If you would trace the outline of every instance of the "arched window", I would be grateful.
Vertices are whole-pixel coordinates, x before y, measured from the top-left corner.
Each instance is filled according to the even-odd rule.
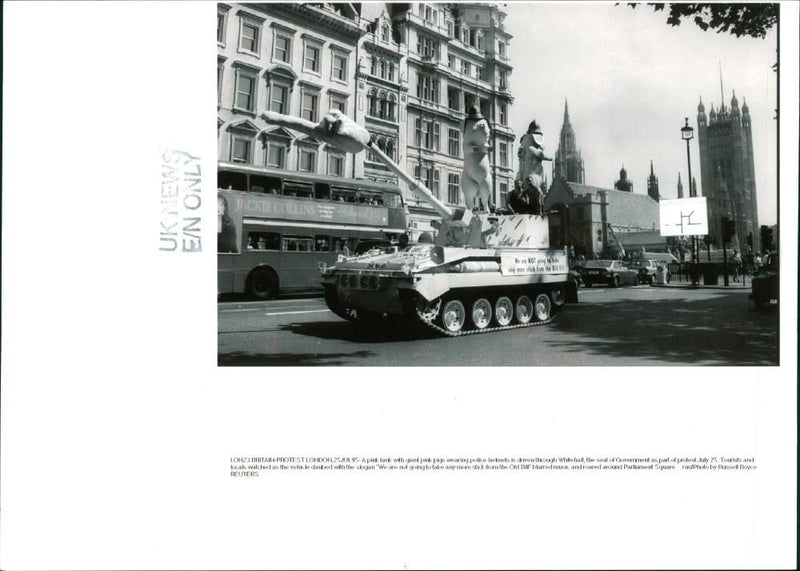
[[[379,96],[378,116],[383,119],[387,119],[387,112],[388,114],[387,105],[386,92],[381,92]]]

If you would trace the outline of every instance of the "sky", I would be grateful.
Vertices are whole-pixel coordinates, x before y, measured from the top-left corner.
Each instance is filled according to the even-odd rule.
[[[515,100],[510,111],[511,127],[522,135],[533,118],[542,126],[546,147],[553,156],[557,148],[567,100],[577,147],[583,154],[586,184],[612,189],[623,165],[638,194],[646,194],[651,159],[662,197],[676,198],[679,172],[688,197],[686,143],[680,137],[687,116],[696,136],[690,143],[692,173],[702,196],[697,128],[697,107],[701,97],[708,115],[712,103],[717,110],[721,103],[720,66],[726,107],[734,91],[741,107],[746,100],[750,111],[754,144],[757,195],[760,225],[777,223],[777,122],[773,119],[777,105],[777,74],[771,67],[777,60],[777,32],[773,27],[764,40],[702,30],[689,20],[676,27],[666,24],[667,14],[643,5],[636,8],[609,3],[526,3],[502,3],[507,31],[513,35],[509,49],[513,70],[509,84]],[[546,165],[546,172],[551,179],[551,165]]]

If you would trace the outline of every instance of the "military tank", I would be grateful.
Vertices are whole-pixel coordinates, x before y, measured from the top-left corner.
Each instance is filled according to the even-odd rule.
[[[434,243],[420,243],[403,248],[375,249],[356,256],[340,256],[334,266],[320,268],[327,306],[337,315],[347,320],[374,325],[393,317],[428,327],[443,335],[456,336],[548,324],[567,302],[577,302],[577,288],[570,279],[566,249],[550,249],[548,220],[545,214],[496,215],[490,212],[475,212],[465,206],[451,207],[441,202],[430,190],[407,174],[371,141],[367,132],[339,112],[332,112],[317,125],[302,119],[268,112],[261,116],[267,121],[304,132],[349,152],[369,151],[407,184],[411,190],[427,201],[441,217]],[[480,166],[466,148],[468,136],[465,125],[465,174],[461,183],[466,196],[467,163],[475,162],[471,172],[480,171]],[[476,136],[482,139],[474,148],[478,156],[485,156],[489,130],[484,127]],[[491,184],[487,175],[481,184]]]
[[[359,256],[341,257],[334,266],[321,270],[327,306],[343,319],[373,324],[389,316],[405,318],[448,336],[456,336],[548,324],[566,303],[578,301],[576,286],[570,279],[566,249],[550,249],[547,216],[525,214],[497,215],[490,213],[474,214],[464,207],[452,208],[440,202],[427,188],[408,176],[377,148],[370,148],[372,152],[430,204],[443,217],[434,243],[420,243],[401,249],[369,251]]]

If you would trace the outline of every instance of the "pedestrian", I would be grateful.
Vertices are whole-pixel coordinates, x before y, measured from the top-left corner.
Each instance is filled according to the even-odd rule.
[[[734,250],[733,261],[733,265],[734,281],[737,282],[739,281],[739,277],[742,272],[742,256],[738,250]]]

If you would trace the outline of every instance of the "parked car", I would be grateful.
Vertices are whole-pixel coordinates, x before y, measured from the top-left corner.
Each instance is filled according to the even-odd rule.
[[[777,254],[769,254],[765,259],[759,273],[753,276],[750,297],[754,302],[757,309],[761,309],[778,305],[779,273]]]
[[[656,276],[659,264],[654,261],[649,259],[643,260],[636,260],[631,263],[630,268],[638,270],[638,282],[644,284],[654,284],[656,281]]]
[[[637,269],[631,269],[623,262],[615,260],[592,260],[586,262],[581,270],[581,276],[584,283],[587,288],[596,283],[603,283],[613,287],[617,287],[624,284],[636,284],[638,279],[639,273]]]

